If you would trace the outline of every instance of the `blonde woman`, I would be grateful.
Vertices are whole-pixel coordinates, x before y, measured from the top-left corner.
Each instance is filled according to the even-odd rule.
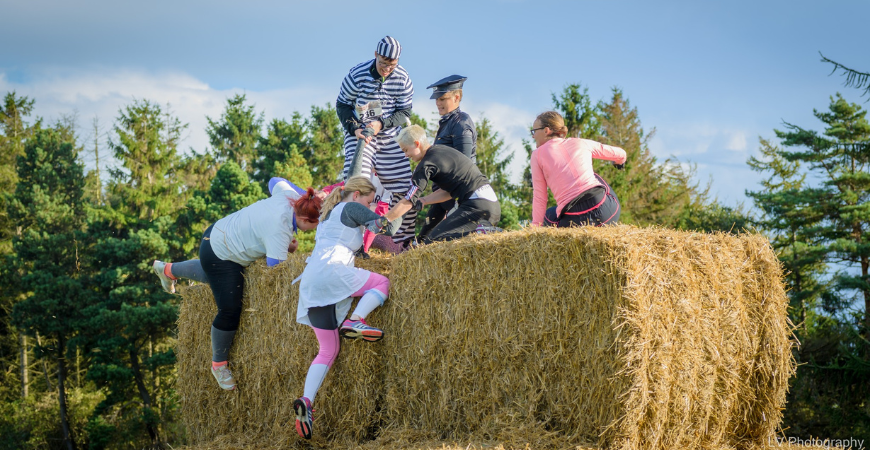
[[[375,188],[367,177],[357,176],[349,179],[344,186],[334,188],[322,203],[320,222],[316,229],[315,247],[300,278],[300,290],[296,322],[311,326],[318,340],[319,351],[310,366],[305,383],[303,396],[294,401],[297,434],[308,440],[312,434],[312,406],[315,396],[340,349],[339,336],[350,339],[361,339],[371,342],[381,340],[384,331],[366,324],[365,316],[384,303],[389,293],[389,281],[385,276],[354,267],[355,253],[362,246],[364,230],[391,235],[402,221],[390,222],[368,209],[375,197]],[[362,296],[349,319],[344,320],[350,309],[352,297]]]

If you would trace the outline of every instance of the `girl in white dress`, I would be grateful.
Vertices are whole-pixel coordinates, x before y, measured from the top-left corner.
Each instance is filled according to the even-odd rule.
[[[316,394],[339,351],[339,336],[350,339],[363,339],[370,342],[379,341],[383,336],[383,331],[367,324],[364,318],[387,299],[390,282],[385,276],[354,267],[354,254],[363,245],[363,233],[366,228],[376,233],[392,234],[401,222],[397,220],[394,225],[370,210],[376,191],[367,177],[358,176],[349,179],[344,186],[333,190],[323,201],[319,225],[316,230],[315,247],[299,280],[301,280],[296,322],[311,326],[318,340],[319,352],[310,366],[305,383],[303,396],[293,401],[296,415],[296,429],[300,436],[310,440],[312,433],[312,406]],[[344,320],[351,307],[352,296],[361,298],[350,319]]]

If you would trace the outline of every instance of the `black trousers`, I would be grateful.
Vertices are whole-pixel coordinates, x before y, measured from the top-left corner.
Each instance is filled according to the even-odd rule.
[[[435,226],[428,235],[423,237],[422,242],[427,243],[457,239],[474,232],[483,221],[487,225],[496,225],[500,219],[500,206],[498,202],[481,199],[462,201],[455,212],[447,217]]]
[[[422,239],[429,235],[434,228],[444,219],[447,213],[452,209],[455,204],[455,199],[451,199],[445,202],[430,205],[426,216],[425,223],[422,228],[419,237]]]
[[[590,225],[599,226],[618,222],[621,212],[621,208],[617,197],[605,180],[596,174],[596,176],[603,186],[592,188],[584,192],[567,204],[561,214],[557,215],[557,207],[548,208],[545,214],[544,225],[559,227],[564,227]]]
[[[204,271],[210,281],[209,285],[212,291],[218,310],[212,325],[217,329],[223,331],[233,331],[238,330],[242,308],[242,301],[244,289],[244,275],[245,267],[235,262],[223,260],[217,257],[211,247],[210,235],[213,225],[205,231],[199,250],[199,256]]]

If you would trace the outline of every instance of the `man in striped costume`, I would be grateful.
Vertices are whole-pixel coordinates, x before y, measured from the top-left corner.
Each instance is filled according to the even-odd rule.
[[[344,146],[345,160],[342,178],[346,178],[356,151],[358,139],[365,139],[366,144],[363,150],[362,175],[371,177],[373,170],[385,188],[392,193],[390,207],[399,201],[410,182],[411,174],[409,161],[393,138],[409,120],[412,106],[413,85],[406,70],[397,64],[401,51],[399,41],[387,35],[378,43],[374,58],[354,66],[343,80],[336,104],[336,110],[345,133]],[[400,243],[414,236],[416,213],[405,214],[400,230],[393,236],[393,242]],[[364,128],[371,128],[374,134],[367,137],[363,135]]]

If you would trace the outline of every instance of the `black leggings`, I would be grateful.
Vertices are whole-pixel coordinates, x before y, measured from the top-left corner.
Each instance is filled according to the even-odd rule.
[[[212,291],[218,311],[212,325],[217,329],[223,331],[233,331],[238,330],[242,308],[242,301],[244,289],[244,273],[245,267],[235,262],[223,260],[217,257],[211,247],[210,236],[213,225],[205,231],[199,250],[199,254],[202,267],[209,280],[209,285]]]
[[[460,238],[475,231],[480,223],[486,221],[490,225],[496,225],[500,219],[500,206],[498,202],[491,201],[483,199],[466,200],[460,203],[456,211],[448,216],[432,229],[430,233],[421,240],[425,243],[430,243],[434,241],[446,241]]]

